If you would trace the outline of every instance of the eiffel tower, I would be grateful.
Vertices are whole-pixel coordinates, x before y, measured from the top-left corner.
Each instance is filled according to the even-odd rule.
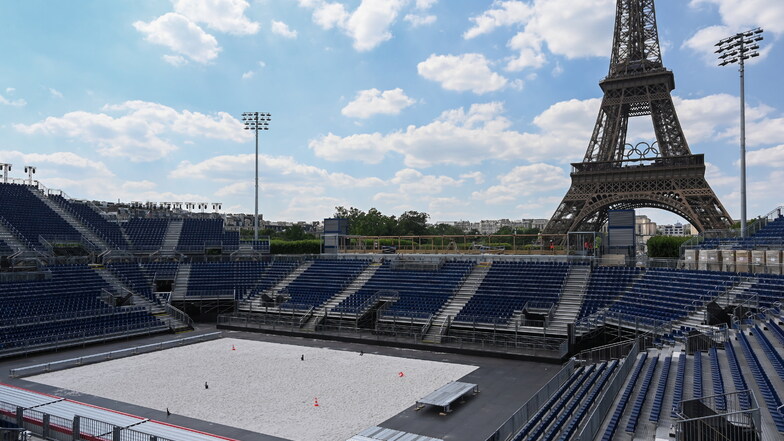
[[[563,234],[575,231],[598,231],[607,220],[609,209],[655,208],[669,211],[681,216],[700,231],[731,228],[731,218],[705,179],[704,155],[691,153],[677,116],[670,93],[675,88],[674,74],[663,66],[656,22],[654,0],[618,0],[609,75],[599,83],[604,95],[592,137],[582,163],[572,163],[571,186],[544,230],[544,234]],[[657,141],[650,144],[643,142],[631,146],[626,140],[629,117],[651,116]]]

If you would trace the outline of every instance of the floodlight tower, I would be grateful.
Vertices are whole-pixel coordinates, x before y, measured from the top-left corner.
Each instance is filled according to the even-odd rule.
[[[12,168],[12,164],[8,163],[0,163],[0,167],[3,171],[3,182],[6,183],[8,182],[8,173]]]
[[[24,171],[26,173],[28,173],[29,179],[29,185],[32,186],[33,184],[33,175],[36,171],[36,167],[34,166],[25,166]]]
[[[254,240],[258,240],[258,217],[259,183],[258,160],[258,134],[260,130],[268,130],[271,119],[271,113],[255,112],[244,112],[242,115],[242,119],[245,125],[244,130],[254,130],[255,134],[255,199],[254,222]]]
[[[746,172],[745,123],[745,60],[759,56],[759,45],[756,43],[763,40],[763,29],[758,28],[739,33],[721,40],[715,45],[719,48],[714,52],[718,54],[719,66],[724,66],[739,63],[740,83],[740,165],[741,219],[741,237],[747,237],[746,212]]]

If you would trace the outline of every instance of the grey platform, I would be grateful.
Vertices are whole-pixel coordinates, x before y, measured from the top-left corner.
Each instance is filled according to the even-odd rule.
[[[451,404],[458,399],[470,393],[477,394],[479,391],[477,384],[468,383],[453,381],[443,386],[437,390],[429,394],[416,402],[418,409],[424,407],[424,405],[432,405],[444,408],[444,412],[451,412]]]
[[[413,434],[385,428],[374,426],[363,431],[346,441],[444,441],[441,439]]]

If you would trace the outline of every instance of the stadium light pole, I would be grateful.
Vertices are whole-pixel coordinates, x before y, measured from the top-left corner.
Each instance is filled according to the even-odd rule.
[[[8,163],[0,163],[0,167],[3,171],[3,182],[6,183],[8,182],[8,173],[12,168],[12,164]]]
[[[271,113],[255,112],[244,112],[242,115],[242,119],[245,125],[244,130],[254,130],[255,134],[255,198],[254,221],[254,240],[258,240],[258,218],[259,184],[258,161],[258,134],[259,130],[269,130],[269,123],[271,120]]]
[[[36,167],[34,166],[25,166],[24,171],[26,173],[28,173],[29,179],[29,185],[32,186],[33,180],[33,176],[36,172]]]
[[[741,207],[741,237],[747,237],[746,224],[746,167],[745,128],[745,60],[759,56],[759,45],[756,43],[763,40],[763,29],[758,28],[739,33],[721,40],[715,44],[719,47],[715,52],[719,59],[719,67],[739,63],[740,83],[740,177]]]

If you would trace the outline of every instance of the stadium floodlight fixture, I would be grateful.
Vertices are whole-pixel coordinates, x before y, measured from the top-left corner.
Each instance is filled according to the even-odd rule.
[[[29,185],[32,186],[33,184],[33,176],[36,172],[36,167],[34,166],[25,166],[24,171],[26,173],[28,173],[29,181]]]
[[[8,173],[12,168],[12,164],[8,163],[0,163],[0,167],[3,171],[3,182],[6,183],[8,182]]]
[[[259,228],[258,217],[259,185],[258,158],[258,132],[261,130],[269,130],[269,123],[271,120],[271,114],[262,112],[244,112],[242,115],[242,119],[245,126],[244,130],[253,130],[255,133],[255,182],[254,227],[254,240],[258,240],[258,232]]]
[[[717,56],[720,60],[719,67],[737,63],[739,67],[740,79],[740,182],[741,204],[741,237],[746,237],[747,233],[746,221],[747,217],[746,210],[747,205],[746,196],[746,167],[745,128],[745,60],[759,56],[759,47],[756,43],[763,40],[763,29],[757,28],[737,33],[721,40],[714,45],[719,48],[714,52],[721,55]]]

